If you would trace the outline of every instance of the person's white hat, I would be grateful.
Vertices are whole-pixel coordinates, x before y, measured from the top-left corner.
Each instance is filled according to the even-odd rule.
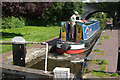
[[[73,13],[78,14],[80,14],[76,11]]]

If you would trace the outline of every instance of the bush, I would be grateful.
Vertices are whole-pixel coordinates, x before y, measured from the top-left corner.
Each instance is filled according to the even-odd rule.
[[[42,21],[43,20],[32,18],[26,18],[26,19],[25,25],[28,26],[40,26],[44,23],[40,21]]]
[[[25,22],[26,20],[25,25],[28,26],[44,26],[48,27],[53,26],[60,26],[60,21],[58,22],[59,21],[54,22],[46,21],[45,19],[37,18],[26,18]]]
[[[13,17],[9,17],[3,18],[2,23],[2,28],[5,29],[17,28],[21,28],[25,26],[25,22],[24,19],[15,17],[11,16]]]

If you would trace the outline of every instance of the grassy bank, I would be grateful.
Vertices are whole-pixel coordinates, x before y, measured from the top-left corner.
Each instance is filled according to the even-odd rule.
[[[0,30],[1,33],[2,31],[2,39],[0,39],[0,41],[12,41],[12,38],[16,36],[20,36],[24,38],[26,41],[30,41],[41,42],[55,37],[59,36],[60,27],[55,26],[57,27],[45,27],[31,26],[26,26],[23,28],[10,29],[6,29]],[[12,46],[10,45],[2,45],[2,52],[0,53],[4,53],[12,50]]]

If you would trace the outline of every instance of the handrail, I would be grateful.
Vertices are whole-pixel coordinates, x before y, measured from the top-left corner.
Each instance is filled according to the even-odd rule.
[[[48,50],[48,43],[46,43],[46,52],[45,63],[45,71],[43,72],[47,73],[47,62]]]
[[[32,44],[46,44],[46,42],[31,42],[27,41],[25,42],[21,42],[19,43],[23,43]],[[15,42],[9,41],[0,41],[0,44],[9,44],[18,43],[20,42]]]
[[[44,73],[47,73],[47,62],[48,50],[48,43],[44,42],[20,42],[20,44],[24,43],[31,44],[41,44],[46,45],[46,51],[45,64],[45,68]],[[5,45],[11,44],[9,45],[15,44],[19,44],[19,42],[6,41],[0,41],[0,44],[7,44]]]

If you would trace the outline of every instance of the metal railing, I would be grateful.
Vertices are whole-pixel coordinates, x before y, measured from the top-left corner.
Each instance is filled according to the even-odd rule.
[[[47,57],[48,57],[48,43],[45,42],[29,42],[29,41],[25,41],[25,40],[24,41],[0,41],[0,44],[5,44],[5,45],[14,45],[14,44],[42,44],[42,45],[46,45],[46,54],[45,54],[45,70],[44,71],[45,73],[47,73]],[[21,37],[22,39],[24,38]],[[13,59],[14,60],[14,59]],[[14,61],[13,62],[14,62]]]

